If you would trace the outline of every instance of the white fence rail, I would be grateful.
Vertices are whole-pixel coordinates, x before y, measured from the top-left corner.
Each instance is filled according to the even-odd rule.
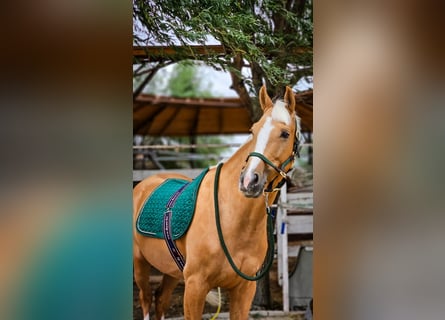
[[[283,302],[283,312],[289,312],[289,266],[289,257],[297,257],[299,253],[300,245],[288,246],[288,235],[313,234],[313,216],[312,212],[313,204],[313,193],[287,193],[286,185],[284,185],[281,190],[278,207],[276,223],[277,237],[277,254],[278,276],[278,283],[282,286]],[[299,215],[288,215],[288,211],[296,212]]]

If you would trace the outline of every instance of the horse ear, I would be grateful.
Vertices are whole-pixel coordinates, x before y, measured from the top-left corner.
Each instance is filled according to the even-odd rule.
[[[290,113],[293,113],[295,110],[295,104],[296,106],[295,98],[294,94],[292,90],[289,86],[286,86],[286,90],[284,98],[284,101],[287,105],[287,107]]]
[[[267,86],[263,85],[260,90],[259,93],[259,99],[262,110],[264,111],[269,108],[273,106],[273,104],[271,98],[268,96],[266,87]]]

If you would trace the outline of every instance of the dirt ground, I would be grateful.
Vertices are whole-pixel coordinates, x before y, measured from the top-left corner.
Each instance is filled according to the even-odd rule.
[[[272,310],[282,310],[282,288],[278,285],[277,276],[277,271],[276,260],[270,270],[270,287],[272,302]],[[183,316],[183,303],[184,283],[180,281],[173,294],[170,308],[165,316],[167,318],[175,318]],[[140,306],[138,295],[139,290],[133,280],[133,320],[142,320],[142,310]],[[161,280],[161,276],[160,273],[156,273],[151,276],[150,281],[154,289],[158,286]],[[222,295],[224,303],[222,305],[221,312],[228,312],[228,301],[226,293],[222,290]],[[212,307],[207,302],[205,305],[204,314],[212,314],[216,312],[216,307]],[[286,319],[302,319],[304,318],[297,315],[290,317],[286,317]],[[289,260],[290,264],[293,262]],[[278,319],[275,316],[274,319]],[[153,305],[152,310],[153,312]]]

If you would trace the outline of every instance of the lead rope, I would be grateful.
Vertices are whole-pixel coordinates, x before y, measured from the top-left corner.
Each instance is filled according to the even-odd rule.
[[[267,229],[268,249],[266,254],[265,261],[263,264],[263,268],[257,272],[256,276],[250,276],[243,273],[235,264],[229,252],[224,240],[221,228],[220,221],[219,213],[218,196],[218,188],[220,172],[223,163],[219,163],[216,169],[214,187],[214,195],[215,217],[218,235],[220,242],[222,248],[226,257],[232,268],[238,275],[246,280],[250,281],[254,281],[258,280],[264,276],[269,270],[272,264],[274,255],[273,223],[271,215],[267,213]]]

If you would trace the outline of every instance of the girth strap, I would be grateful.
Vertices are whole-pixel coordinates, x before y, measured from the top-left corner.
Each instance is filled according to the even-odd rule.
[[[163,228],[164,238],[167,246],[171,255],[181,272],[183,271],[185,264],[185,258],[184,258],[172,237],[171,224],[171,218],[172,210],[179,196],[185,188],[189,183],[186,183],[177,190],[172,196],[169,200],[166,206],[166,210],[164,214],[163,224]]]

